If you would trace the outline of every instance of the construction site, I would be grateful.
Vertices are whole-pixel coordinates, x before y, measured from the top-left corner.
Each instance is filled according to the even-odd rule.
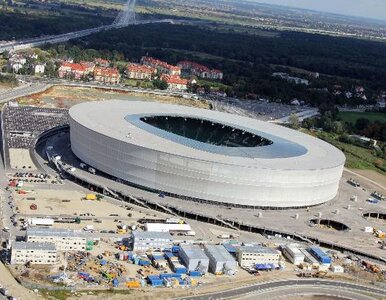
[[[166,194],[147,191],[126,184],[79,160],[71,151],[68,128],[68,108],[75,104],[56,99],[51,89],[47,97],[40,95],[40,107],[14,106],[6,108],[3,120],[7,188],[5,192],[4,227],[1,236],[4,249],[2,259],[17,280],[30,289],[35,290],[38,297],[56,297],[59,290],[69,297],[99,297],[106,289],[114,291],[117,298],[122,293],[140,297],[165,298],[181,297],[217,292],[235,286],[244,286],[272,280],[297,280],[310,279],[355,282],[360,278],[364,282],[382,288],[385,281],[386,269],[384,256],[385,242],[384,190],[382,185],[345,170],[341,180],[337,197],[323,205],[297,209],[277,210],[229,207],[178,199]],[[89,88],[72,92],[89,94]],[[94,91],[86,97],[95,96]],[[85,101],[81,96],[77,101]]]

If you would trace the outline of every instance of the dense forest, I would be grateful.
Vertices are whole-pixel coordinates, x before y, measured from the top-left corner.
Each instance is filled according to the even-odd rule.
[[[54,10],[30,10],[18,9],[8,10],[1,6],[0,7],[0,40],[9,40],[36,37],[43,35],[49,35],[58,34],[90,28],[111,23],[113,19],[109,17],[101,15],[96,10],[79,12],[68,11],[68,8],[64,7],[62,12],[58,9]]]
[[[285,102],[298,98],[316,106],[334,104],[358,104],[358,99],[347,100],[342,96],[338,97],[326,92],[325,88],[331,91],[336,84],[345,89],[351,90],[355,85],[360,84],[366,87],[368,98],[372,98],[385,88],[386,76],[386,44],[362,40],[292,32],[269,32],[265,35],[253,35],[240,33],[230,30],[226,32],[193,26],[158,24],[123,28],[115,31],[106,31],[72,43],[66,47],[68,56],[85,59],[96,54],[115,60],[120,59],[136,61],[143,55],[151,55],[174,64],[181,59],[192,59],[214,68],[222,69],[225,74],[223,83],[230,88],[226,91],[234,96],[245,97],[252,94],[273,99],[280,99]],[[311,81],[311,86],[296,85],[270,76],[275,71],[283,71],[295,74],[299,68],[303,73],[303,77],[308,77],[307,72],[318,72],[322,74],[320,78]],[[60,51],[57,45],[54,51]]]

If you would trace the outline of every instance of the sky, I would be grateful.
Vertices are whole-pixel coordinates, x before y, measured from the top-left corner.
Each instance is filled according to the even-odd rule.
[[[256,2],[297,7],[301,8],[327,12],[347,15],[386,20],[386,0],[253,0]]]

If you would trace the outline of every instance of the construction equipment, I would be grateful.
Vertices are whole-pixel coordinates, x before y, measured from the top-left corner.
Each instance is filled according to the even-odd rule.
[[[141,286],[140,282],[138,281],[130,281],[126,283],[127,287],[130,288],[140,288]]]
[[[96,200],[96,195],[94,194],[86,194],[86,198],[85,196],[86,200]]]

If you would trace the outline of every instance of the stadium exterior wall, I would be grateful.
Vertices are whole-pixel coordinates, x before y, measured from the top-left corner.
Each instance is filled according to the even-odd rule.
[[[186,197],[234,205],[260,207],[301,207],[317,205],[330,200],[336,196],[343,169],[343,164],[324,169],[279,169],[259,168],[209,161],[162,152],[156,149],[146,148],[110,137],[93,129],[83,126],[70,115],[71,141],[72,152],[80,159],[98,170],[136,185],[152,190],[161,191]]]

